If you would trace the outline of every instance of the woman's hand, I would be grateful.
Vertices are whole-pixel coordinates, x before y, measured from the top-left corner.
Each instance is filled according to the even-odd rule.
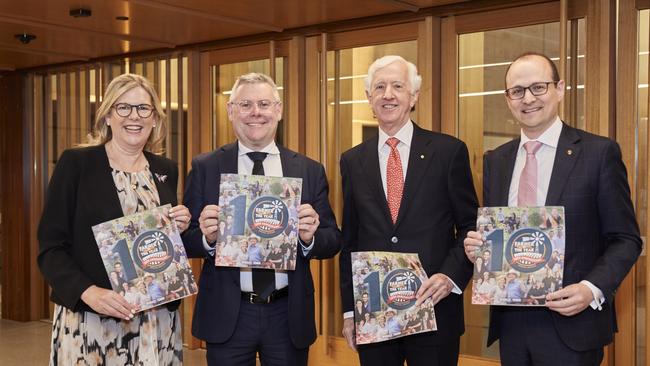
[[[133,315],[137,310],[137,306],[129,303],[119,294],[111,290],[109,290],[92,285],[81,294],[81,299],[93,309],[97,313],[127,320],[133,319]]]
[[[179,205],[172,207],[169,211],[169,216],[175,221],[180,232],[184,232],[189,226],[191,215],[188,208],[183,205]]]

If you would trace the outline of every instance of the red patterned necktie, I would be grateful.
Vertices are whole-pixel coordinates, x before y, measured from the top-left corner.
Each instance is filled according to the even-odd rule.
[[[396,137],[391,137],[386,142],[391,148],[387,163],[386,175],[387,191],[387,200],[393,223],[396,223],[402,197],[404,183],[403,170],[400,155],[397,146],[400,142]]]
[[[518,199],[517,206],[537,206],[537,162],[535,154],[541,148],[542,143],[538,141],[529,141],[524,144],[524,148],[526,151],[526,161],[520,177],[518,191]]]

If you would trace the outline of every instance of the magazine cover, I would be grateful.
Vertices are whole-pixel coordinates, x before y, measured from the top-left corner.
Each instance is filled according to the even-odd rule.
[[[192,295],[198,291],[177,226],[167,215],[171,205],[167,204],[153,209],[126,216],[96,225],[92,228],[106,271],[109,276],[113,290],[123,295],[128,302],[139,306],[140,311]]]
[[[545,295],[562,288],[565,247],[565,217],[564,206],[547,206],[545,207],[484,207],[478,209],[477,229],[483,238],[483,244],[477,253],[472,284],[472,304],[535,306],[545,306]]]
[[[259,268],[282,270],[294,270],[298,243],[298,210],[301,200],[302,178],[277,177],[254,175],[221,174],[219,204],[220,208],[217,241],[215,249],[215,266]]]
[[[354,316],[357,344],[375,343],[419,333],[437,330],[437,326],[433,306],[430,299],[425,300],[420,307],[415,307],[416,294],[423,281],[428,278],[419,260],[418,254],[406,253],[371,251],[351,253],[355,307]]]

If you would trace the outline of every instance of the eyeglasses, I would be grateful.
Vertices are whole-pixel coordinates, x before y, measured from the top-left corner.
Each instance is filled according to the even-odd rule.
[[[552,81],[548,82],[540,82],[534,83],[528,86],[529,87],[516,86],[505,90],[505,93],[508,98],[512,100],[516,100],[523,99],[525,95],[525,91],[528,89],[533,96],[539,96],[543,95],[547,93],[549,84],[557,84],[557,81]]]
[[[242,113],[250,113],[253,109],[255,104],[260,111],[268,111],[271,107],[280,103],[279,101],[274,101],[263,99],[265,100],[252,101],[248,100],[244,100],[237,102],[229,102],[230,106],[231,105],[237,106],[241,114]]]
[[[118,115],[122,117],[127,117],[131,115],[133,108],[135,108],[138,116],[141,118],[147,118],[151,116],[154,110],[154,107],[148,104],[144,104],[134,105],[127,103],[116,103],[113,107]]]

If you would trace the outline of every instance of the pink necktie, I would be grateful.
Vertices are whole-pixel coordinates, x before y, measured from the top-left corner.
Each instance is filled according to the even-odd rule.
[[[385,142],[390,146],[391,150],[387,163],[386,178],[387,176],[387,200],[393,223],[396,223],[402,197],[404,181],[403,178],[403,170],[399,152],[396,148],[400,141],[396,137],[391,137]]]
[[[541,148],[542,143],[538,141],[529,141],[524,144],[524,148],[526,151],[526,161],[520,177],[518,191],[518,206],[537,206],[537,162],[535,154]]]

